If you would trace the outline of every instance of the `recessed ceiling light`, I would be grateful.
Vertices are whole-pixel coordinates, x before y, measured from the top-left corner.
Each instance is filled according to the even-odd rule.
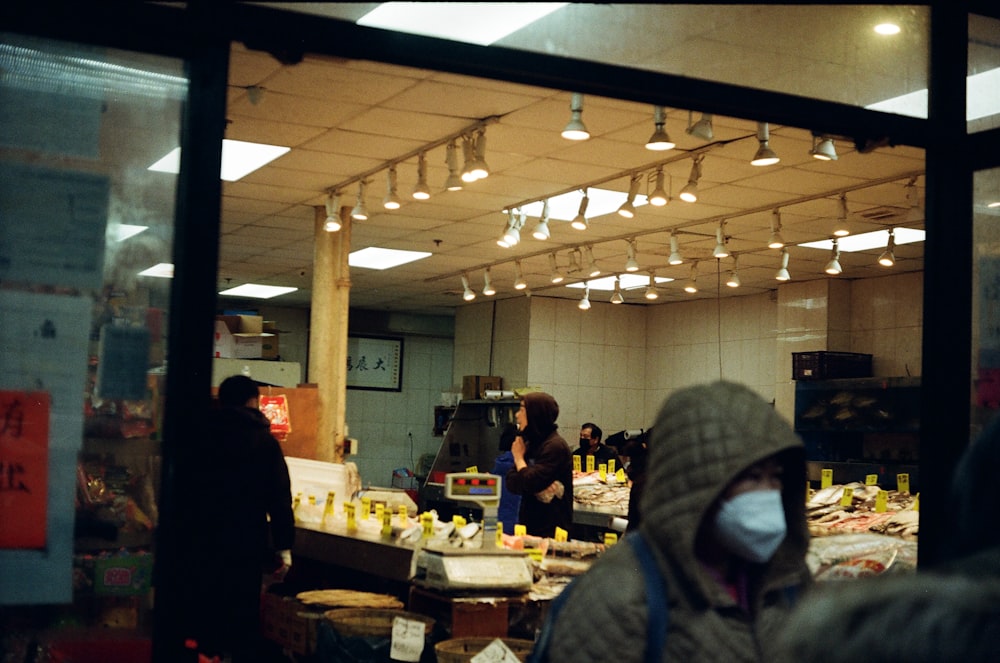
[[[146,276],[162,278],[173,278],[174,269],[174,265],[170,263],[159,263],[138,273],[141,276]]]
[[[610,275],[608,276],[569,284],[565,287],[582,289],[589,285],[591,290],[602,291],[614,291],[616,275]],[[622,290],[627,290],[647,287],[649,283],[649,279],[648,275],[631,273],[626,273],[617,275]],[[675,280],[671,278],[657,276],[655,279],[656,283],[665,283]]]
[[[396,2],[382,3],[357,21],[358,25],[445,39],[485,46],[491,44],[561,8],[569,3],[544,3]]]
[[[614,191],[591,187],[587,189],[589,199],[586,218],[591,219],[615,212],[627,198],[627,194],[619,191]],[[548,198],[550,220],[572,221],[577,216],[583,195],[582,191],[573,191],[563,194]],[[541,217],[544,201],[538,201],[521,206],[519,210],[532,217]],[[643,195],[637,195],[633,203],[634,207],[648,204],[648,199]]]
[[[293,287],[272,286],[248,283],[218,292],[221,295],[266,299],[268,299],[296,291],[299,288]]]
[[[138,234],[148,229],[148,226],[135,225],[131,224],[118,224],[115,228],[116,237],[115,238],[117,242],[120,242]]]
[[[988,209],[989,208],[1000,208],[1000,201],[995,201],[987,204]]]
[[[224,181],[236,181],[290,151],[289,147],[270,145],[223,139],[220,176]],[[175,174],[179,173],[179,164],[181,148],[177,147],[149,167],[148,170]]]
[[[854,252],[875,249],[884,249],[886,244],[887,229],[875,231],[842,237],[838,237],[838,246],[841,252]],[[925,241],[925,230],[900,227],[893,228],[896,246],[910,243]],[[827,251],[831,251],[833,247],[832,239],[799,244],[800,247],[820,249]]]
[[[374,247],[370,247],[349,253],[349,266],[354,267],[382,270],[391,268],[431,256],[430,252],[413,251],[389,249]]]
[[[875,26],[874,30],[877,34],[884,35],[895,35],[901,33],[901,28],[896,23],[885,22],[887,23],[881,23]]]

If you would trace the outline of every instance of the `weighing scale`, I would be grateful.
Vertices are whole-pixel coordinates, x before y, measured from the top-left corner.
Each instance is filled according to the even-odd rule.
[[[482,473],[450,473],[445,476],[445,497],[452,500],[475,503],[483,509],[483,543],[481,549],[461,549],[439,544],[429,544],[418,549],[414,557],[412,580],[415,584],[443,591],[456,592],[489,590],[493,591],[522,592],[528,591],[532,584],[532,571],[525,551],[515,551],[496,546],[498,505],[500,499],[502,478],[497,475]]]

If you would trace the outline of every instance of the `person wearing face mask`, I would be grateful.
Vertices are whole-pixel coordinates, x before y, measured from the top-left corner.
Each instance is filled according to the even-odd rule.
[[[588,455],[594,457],[595,472],[600,464],[607,465],[609,461],[614,460],[616,469],[621,467],[617,451],[602,443],[603,433],[602,429],[594,423],[586,423],[581,426],[578,448],[572,454],[581,458],[581,470],[586,472],[586,459]]]
[[[548,661],[608,661],[635,663],[647,660],[698,662],[758,662],[774,660],[783,623],[812,579],[805,560],[809,543],[804,510],[806,479],[804,445],[786,421],[765,400],[744,385],[723,381],[680,389],[662,404],[650,436],[646,484],[640,499],[642,516],[639,528],[603,554],[569,589],[566,599],[550,626]],[[661,653],[646,659],[647,625],[663,622],[652,618],[637,545],[628,545],[630,537],[642,537],[662,578],[668,620]],[[580,623],[601,625],[581,631]]]

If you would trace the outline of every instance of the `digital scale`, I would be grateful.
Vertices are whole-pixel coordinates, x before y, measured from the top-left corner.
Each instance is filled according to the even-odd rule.
[[[412,577],[413,583],[426,587],[448,592],[483,591],[526,592],[532,586],[532,573],[527,553],[511,550],[496,546],[497,530],[497,517],[502,478],[497,475],[482,473],[450,473],[445,476],[445,497],[455,501],[475,503],[483,509],[483,526],[482,547],[478,549],[453,548],[445,544],[429,544],[421,547],[415,552]]]

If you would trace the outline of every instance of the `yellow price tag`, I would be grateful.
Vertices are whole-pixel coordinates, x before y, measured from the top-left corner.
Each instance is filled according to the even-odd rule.
[[[887,505],[888,495],[887,491],[883,490],[879,490],[876,497],[875,512],[879,513],[883,513],[887,511]]]
[[[611,532],[606,532],[604,535],[604,544],[607,546],[611,546],[616,544],[618,540],[618,536],[617,533]]]
[[[902,493],[910,493],[909,477],[909,473],[898,473],[897,476],[897,490]]]
[[[495,537],[495,548],[503,548],[503,524],[498,521],[497,526]]]
[[[626,473],[623,468],[619,468],[615,473],[616,478],[619,483],[625,483],[627,479]]]
[[[844,507],[850,507],[853,502],[853,489],[849,487],[845,487],[840,501],[840,505]]]
[[[865,486],[872,486],[877,485],[878,481],[878,474],[867,474],[865,480]]]
[[[586,472],[591,473],[595,471],[595,463],[594,456],[588,454],[586,457]]]
[[[827,488],[833,485],[833,469],[821,469],[821,488]]]
[[[515,524],[514,529],[514,535],[521,537],[526,536],[526,526],[522,524]]]
[[[433,537],[433,523],[434,517],[432,513],[428,512],[420,513],[420,521],[422,529],[422,538],[427,539]]]
[[[558,542],[566,542],[568,539],[568,532],[560,527],[555,528],[554,540]]]
[[[599,476],[602,481],[606,481],[608,471],[607,466],[604,462],[598,465],[598,470]]]
[[[581,461],[581,457],[578,455],[573,455],[572,459],[573,465],[573,472],[581,472],[582,470]]]
[[[361,520],[368,520],[371,513],[371,498],[366,496],[361,498]]]
[[[376,502],[375,507],[375,519],[379,524],[384,523],[385,508],[385,504],[381,502]],[[391,517],[391,511],[390,514]]]
[[[308,497],[308,501],[309,505],[314,506],[317,504],[316,497],[314,494],[309,494]]]
[[[468,473],[479,473],[478,466],[475,465],[467,467],[465,471]]]
[[[380,515],[381,529],[381,535],[388,537],[392,535],[392,511],[383,508]]]
[[[918,492],[915,497],[913,505],[912,510],[917,511],[919,511],[920,493]]]
[[[355,514],[356,508],[354,502],[344,502],[344,508],[347,519],[347,529],[349,532],[357,530],[357,524]]]
[[[400,525],[405,527],[408,522],[408,514],[406,505],[398,505],[398,510],[397,512]]]
[[[615,472],[615,468],[616,464],[614,459],[609,459],[607,465],[607,472],[610,473],[614,474]]]
[[[543,551],[539,548],[528,548],[527,551],[529,557],[534,561],[540,564],[543,560]]]
[[[458,514],[454,514],[452,520],[452,521],[456,528],[461,528],[467,524],[467,520],[462,516]]]

